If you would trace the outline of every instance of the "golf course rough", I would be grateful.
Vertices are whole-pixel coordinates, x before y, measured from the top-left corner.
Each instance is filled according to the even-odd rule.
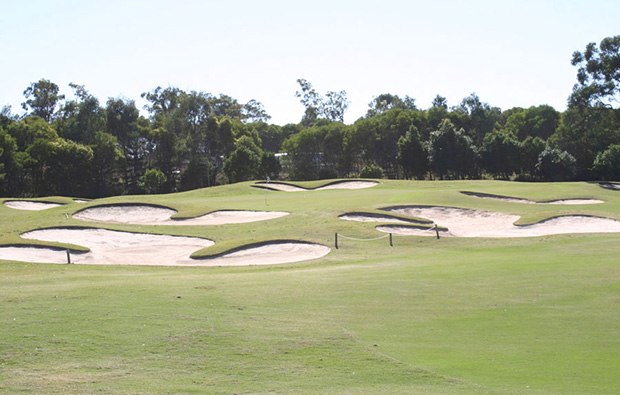
[[[2,327],[0,354],[0,392],[81,394],[101,392],[121,394],[152,393],[455,394],[615,395],[620,385],[618,373],[618,301],[620,233],[572,233],[533,237],[397,237],[392,248],[385,238],[374,241],[341,240],[341,246],[318,259],[272,266],[175,267],[116,264],[79,265],[81,258],[95,256],[106,240],[80,241],[81,234],[67,234],[48,242],[43,230],[97,229],[98,223],[86,223],[72,216],[85,205],[69,202],[63,207],[39,211],[23,211],[0,206],[0,249],[33,248],[39,252],[50,248],[62,263],[69,247],[73,265],[32,264],[9,258],[0,263],[0,320]],[[558,220],[579,221],[581,231],[588,220],[620,221],[620,193],[589,183],[518,183],[495,181],[445,181],[429,182],[385,180],[371,188],[314,190],[327,182],[296,182],[308,192],[290,193],[256,188],[249,182],[168,195],[115,197],[90,201],[86,205],[147,204],[175,209],[174,217],[194,218],[213,211],[276,211],[290,214],[273,220],[208,226],[179,226],[112,223],[104,225],[108,243],[116,231],[129,241],[142,238],[132,233],[183,238],[195,244],[169,259],[204,263],[200,256],[217,258],[265,243],[307,242],[331,248],[336,233],[363,240],[381,237],[375,226],[402,226],[432,232],[434,220],[443,232],[441,218],[424,213],[381,212],[382,208],[449,208],[512,216],[506,223],[522,229],[558,225]],[[586,198],[604,201],[598,204],[528,204],[462,195],[464,190],[500,196],[517,196],[538,202]],[[345,221],[342,214],[368,216],[361,221]],[[471,218],[471,227],[481,234],[487,232]],[[446,222],[446,232],[460,231]],[[148,260],[156,252],[143,251]],[[78,253],[77,245],[91,250]],[[406,223],[390,222],[395,217]]]

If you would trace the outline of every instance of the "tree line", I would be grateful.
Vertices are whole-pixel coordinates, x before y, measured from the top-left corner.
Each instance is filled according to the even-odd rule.
[[[578,68],[577,81],[562,113],[547,105],[502,110],[483,101],[473,93],[451,108],[445,98],[437,94],[430,108],[419,109],[414,98],[386,93],[376,96],[369,105],[367,114],[348,126],[342,121],[349,104],[345,91],[318,93],[307,80],[299,79],[297,96],[306,110],[298,124],[274,125],[261,103],[254,99],[244,104],[227,95],[160,87],[140,95],[146,100],[148,116],[142,116],[133,99],[110,98],[103,104],[83,86],[71,83],[74,99],[66,99],[56,84],[46,79],[31,83],[24,91],[23,115],[15,115],[7,105],[0,112],[0,196],[41,196],[56,195],[90,197],[180,191],[253,179],[277,179],[306,180],[353,177],[417,179],[465,179],[484,178],[551,181],[570,180],[618,180],[620,176],[620,110],[614,107],[620,98],[620,36],[606,38],[573,54],[572,64]]]

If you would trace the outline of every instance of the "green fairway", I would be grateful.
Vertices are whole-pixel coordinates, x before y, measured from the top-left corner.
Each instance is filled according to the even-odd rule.
[[[374,228],[381,223],[344,221],[337,216],[351,212],[381,213],[380,208],[402,205],[436,205],[497,211],[521,216],[520,225],[572,214],[620,219],[620,191],[605,189],[594,183],[518,183],[494,181],[384,181],[369,189],[284,192],[254,188],[251,182],[168,195],[122,196],[81,203],[57,196],[40,200],[66,204],[41,211],[20,211],[0,205],[0,245],[32,244],[18,235],[29,230],[61,226],[87,226],[118,230],[204,237],[216,244],[193,254],[198,257],[217,254],[252,243],[285,239],[318,243],[333,248],[325,258],[289,264],[239,267],[178,267],[59,265],[0,261],[0,393],[82,394],[95,393],[126,394],[217,394],[240,393],[277,394],[616,394],[620,385],[620,248],[620,233],[574,234],[521,238],[449,238],[393,236],[393,248],[386,239],[365,242],[342,239],[334,249],[334,233],[356,238],[377,238],[385,235]],[[209,226],[148,226],[87,223],[71,218],[71,214],[86,207],[117,203],[147,203],[173,208],[181,219],[220,210],[289,211],[286,217],[252,223]],[[547,201],[558,199],[599,199],[605,203],[586,205],[537,205],[477,198],[462,191]],[[326,183],[297,183],[311,189]]]

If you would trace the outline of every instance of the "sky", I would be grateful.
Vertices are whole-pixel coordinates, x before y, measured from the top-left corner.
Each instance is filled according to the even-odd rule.
[[[139,96],[160,86],[228,95],[243,103],[253,99],[262,103],[274,124],[299,123],[305,109],[295,96],[300,78],[308,80],[319,93],[345,90],[350,103],[344,122],[350,124],[365,114],[373,98],[384,93],[414,97],[419,108],[429,108],[434,97],[438,94],[447,98],[450,107],[475,92],[481,100],[504,110],[546,104],[563,111],[576,79],[577,68],[569,64],[574,51],[583,51],[588,43],[620,34],[620,2],[616,0],[529,0],[411,1],[389,0],[375,1],[185,0],[164,1],[158,0],[0,0],[0,106],[11,105],[13,113],[22,114],[23,91],[32,83],[44,78],[56,83],[68,98],[72,97],[71,83],[84,85],[104,106],[109,97],[133,99],[141,109],[146,103]]]

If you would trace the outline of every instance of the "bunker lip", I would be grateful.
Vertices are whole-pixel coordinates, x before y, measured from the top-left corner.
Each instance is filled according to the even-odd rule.
[[[290,263],[320,258],[326,255],[332,250],[328,247],[314,243],[296,240],[273,240],[242,246],[211,257],[192,258],[191,254],[215,244],[212,240],[196,237],[129,232],[90,227],[67,226],[35,230],[23,233],[20,237],[27,239],[76,245],[88,248],[88,252],[71,252],[71,257],[75,257],[74,263],[79,264],[161,266],[239,266],[266,265]],[[9,260],[24,261],[24,257],[29,257],[26,261],[54,263],[67,263],[66,248],[37,245],[20,245],[19,247],[9,246],[0,246],[0,259]]]
[[[434,226],[407,225],[401,224],[394,225],[392,224],[390,225],[379,225],[374,228],[380,231],[386,233],[392,233],[397,235],[406,236],[436,236],[437,232],[442,236],[451,236],[448,229],[438,226],[436,230]]]
[[[191,263],[190,254],[196,251],[214,245],[213,241],[197,237],[130,232],[88,227],[58,227],[30,231],[23,233],[21,238],[76,245],[88,248],[90,252],[79,255],[79,259],[74,263],[85,264],[103,264],[165,266],[185,266]]]
[[[281,182],[258,182],[251,186],[255,187],[265,189],[289,192],[309,191],[313,191],[335,189],[361,189],[373,187],[379,184],[375,181],[357,180],[341,180],[328,183],[322,186],[315,188],[306,188],[289,183]]]
[[[361,222],[389,222],[393,223],[414,224],[432,224],[432,221],[420,220],[413,219],[400,217],[386,214],[373,213],[367,212],[350,212],[339,215],[338,218],[345,220]]]
[[[146,225],[221,225],[253,222],[274,219],[289,215],[289,212],[269,211],[237,210],[219,210],[199,216],[190,218],[171,218],[177,211],[168,207],[153,204],[131,203],[119,203],[93,206],[82,209],[73,214],[73,218],[80,220],[92,222]]]
[[[411,205],[383,208],[388,211],[394,211],[400,214],[431,219],[441,227],[447,228],[446,236],[463,237],[486,237],[490,238],[513,237],[530,237],[574,233],[613,233],[620,232],[620,221],[614,219],[589,215],[563,215],[551,217],[533,224],[519,225],[513,225],[520,217],[516,215],[490,211],[440,206]],[[398,234],[398,225],[392,225],[390,233]],[[411,234],[404,231],[400,234]],[[385,227],[377,230],[385,231]]]
[[[4,245],[0,246],[0,259],[4,260],[31,263],[45,263],[64,264],[68,263],[67,258],[67,251],[69,251],[71,257],[80,257],[90,253],[88,252],[78,251],[70,249],[50,246],[27,244],[13,244],[9,245]]]
[[[469,196],[486,199],[490,199],[504,201],[509,202],[529,204],[564,204],[568,205],[591,204],[600,204],[605,202],[597,199],[583,198],[561,199],[557,199],[545,201],[538,201],[522,198],[498,195],[478,192],[464,191],[460,191],[460,193]]]
[[[331,248],[320,244],[297,240],[289,240],[284,239],[267,241],[245,245],[212,256],[206,257],[194,258],[201,262],[200,266],[244,266],[269,265],[291,263],[321,258],[330,252]]]
[[[608,182],[600,182],[599,185],[600,187],[613,190],[620,190],[620,183]]]
[[[39,211],[56,207],[62,206],[65,204],[50,202],[43,201],[21,200],[5,200],[3,203],[6,207],[19,210],[35,211]]]

